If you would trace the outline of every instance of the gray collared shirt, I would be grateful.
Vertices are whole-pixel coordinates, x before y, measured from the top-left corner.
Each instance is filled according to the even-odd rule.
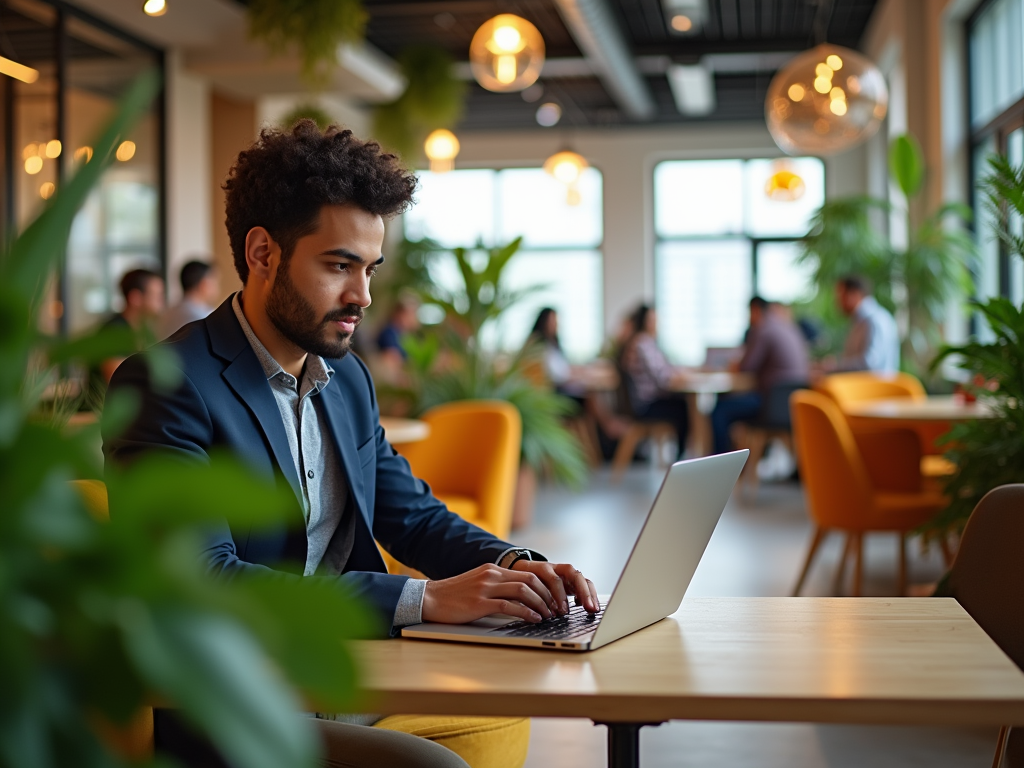
[[[329,384],[334,371],[321,357],[311,354],[307,356],[301,383],[284,370],[255,335],[242,312],[239,293],[232,298],[232,308],[266,375],[282,418],[296,472],[301,486],[300,501],[306,523],[307,553],[304,574],[338,575],[342,572],[352,550],[355,530],[355,511],[346,477],[340,463],[336,446],[323,438],[330,433],[317,396]],[[400,595],[392,626],[399,627],[421,622],[425,580],[409,579]]]
[[[853,371],[864,370],[882,373],[895,373],[899,370],[900,356],[900,341],[896,322],[892,315],[871,296],[867,296],[862,300],[853,314],[853,323],[846,340],[839,366],[841,370]]]

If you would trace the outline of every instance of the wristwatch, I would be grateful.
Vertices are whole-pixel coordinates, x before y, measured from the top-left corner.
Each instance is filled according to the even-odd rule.
[[[521,560],[533,560],[530,550],[523,548],[514,548],[505,553],[498,564],[502,567],[510,569]]]

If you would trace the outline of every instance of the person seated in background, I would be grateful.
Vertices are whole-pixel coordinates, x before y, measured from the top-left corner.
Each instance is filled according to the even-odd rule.
[[[900,363],[900,341],[895,318],[873,298],[871,282],[866,278],[856,275],[847,275],[839,280],[836,287],[837,303],[843,314],[853,320],[845,342],[841,357],[833,366],[825,366],[837,371],[871,371],[881,373],[897,373]]]
[[[125,273],[120,282],[120,288],[124,301],[124,309],[103,323],[102,328],[123,327],[130,327],[140,339],[146,330],[150,330],[165,308],[165,284],[163,278],[157,273],[147,269],[135,269]],[[99,367],[99,375],[104,384],[110,381],[112,374],[125,359],[120,357],[104,360]]]
[[[656,342],[657,318],[655,310],[648,305],[640,305],[631,316],[631,333],[621,348],[618,359],[619,370],[633,417],[641,421],[664,421],[672,424],[677,434],[677,458],[681,458],[685,451],[689,427],[689,413],[688,404],[684,396],[671,390],[674,369]]]
[[[573,369],[562,350],[558,336],[558,315],[556,310],[550,307],[544,307],[540,311],[526,343],[539,344],[542,349],[542,366],[545,379],[553,386],[556,392],[576,400],[580,405],[584,404],[585,389],[573,380]]]
[[[385,634],[397,637],[402,627],[423,622],[464,623],[503,612],[533,622],[568,613],[570,595],[590,613],[599,610],[594,585],[569,564],[547,563],[540,554],[506,543],[447,510],[388,443],[380,423],[373,381],[364,363],[348,350],[370,300],[370,282],[383,260],[384,220],[410,207],[417,179],[374,142],[365,142],[334,126],[322,131],[310,120],[301,120],[288,132],[265,128],[256,143],[239,155],[226,183],[226,222],[235,265],[243,286],[208,316],[161,343],[175,354],[183,375],[180,389],[168,394],[151,385],[145,358],[136,354],[117,370],[109,391],[134,390],[140,398],[138,416],[124,432],[102,436],[107,467],[123,466],[153,451],[204,463],[214,451],[232,451],[265,480],[286,479],[296,496],[295,526],[256,533],[244,524],[219,526],[198,554],[210,575],[229,578],[273,572],[337,580],[379,614]],[[339,766],[394,765],[381,757],[357,758],[347,744],[354,732],[382,718],[364,714],[347,724],[324,718],[315,721],[329,753],[354,755]],[[527,721],[495,718],[482,738],[495,756],[492,765],[520,766],[525,756],[509,750],[510,739],[525,746]],[[388,573],[376,541],[402,563],[427,575],[429,580]],[[438,740],[454,734],[434,721],[432,732]],[[182,746],[158,741],[157,748],[173,752]],[[410,768],[428,763],[408,760]]]
[[[408,334],[413,333],[420,327],[418,316],[418,302],[411,297],[406,296],[398,299],[389,316],[387,324],[380,330],[376,341],[377,349],[382,359],[386,360],[389,367],[397,370],[403,366],[408,356],[401,343],[402,337]]]
[[[758,418],[766,395],[772,386],[779,384],[802,383],[808,380],[810,368],[809,351],[805,336],[794,322],[787,307],[769,302],[756,295],[749,302],[750,325],[743,355],[732,367],[734,371],[754,374],[756,382],[756,391],[731,393],[720,397],[711,415],[714,453],[724,453],[733,449],[730,428],[735,422],[750,421]]]
[[[179,277],[183,293],[182,300],[176,305],[166,310],[161,317],[158,335],[160,339],[167,338],[188,323],[205,318],[213,309],[220,296],[220,287],[216,269],[210,264],[196,260],[187,262],[182,268]]]

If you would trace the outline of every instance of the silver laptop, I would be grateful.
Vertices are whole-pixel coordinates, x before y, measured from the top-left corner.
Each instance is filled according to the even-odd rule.
[[[670,467],[613,593],[597,614],[589,614],[580,606],[574,606],[568,615],[531,623],[510,616],[494,615],[463,625],[424,623],[403,628],[402,637],[532,647],[574,652],[593,650],[665,618],[677,610],[729,498],[749,453],[743,450],[730,453],[675,463]]]

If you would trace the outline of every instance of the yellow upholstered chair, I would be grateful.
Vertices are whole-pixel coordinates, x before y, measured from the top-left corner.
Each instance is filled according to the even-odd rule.
[[[793,433],[810,517],[815,525],[814,535],[793,595],[799,594],[820,544],[831,530],[846,533],[846,544],[836,579],[837,589],[845,569],[846,560],[851,552],[855,559],[853,595],[861,593],[864,534],[873,531],[891,531],[900,535],[899,578],[900,595],[906,592],[906,539],[908,533],[931,518],[948,503],[940,493],[922,487],[920,472],[920,448],[916,435],[909,430],[888,430],[884,433],[855,436],[835,402],[818,392],[796,391],[791,397]]]
[[[434,493],[451,511],[500,538],[507,538],[511,529],[512,510],[519,467],[522,427],[518,410],[507,401],[467,400],[444,404],[428,410],[421,418],[430,425],[430,434],[425,440],[396,447],[409,462],[414,475],[428,483]]]
[[[870,400],[906,398],[913,400],[924,400],[927,396],[924,387],[917,378],[907,373],[881,374],[870,372],[848,372],[827,376],[815,385],[814,389],[832,398],[844,412],[848,406]],[[955,466],[941,455],[935,446],[937,438],[948,431],[948,427],[923,424],[914,430],[919,435],[923,454],[919,471],[927,478],[943,478],[955,472]]]

